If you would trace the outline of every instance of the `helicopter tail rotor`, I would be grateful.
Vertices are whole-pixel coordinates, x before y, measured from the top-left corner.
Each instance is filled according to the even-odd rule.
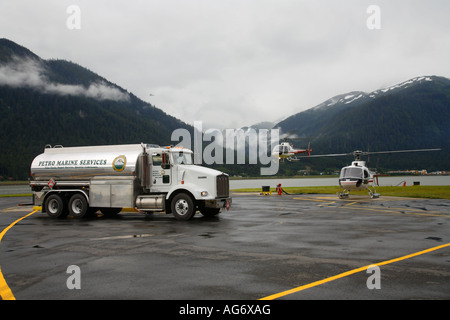
[[[306,150],[307,155],[310,156],[311,154],[312,149],[310,149],[310,143],[309,141],[308,146]]]

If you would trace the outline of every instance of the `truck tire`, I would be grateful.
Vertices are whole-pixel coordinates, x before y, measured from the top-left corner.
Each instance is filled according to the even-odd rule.
[[[188,194],[184,193],[179,193],[172,199],[171,204],[172,213],[177,220],[181,220],[186,221],[192,219],[195,213],[195,209],[194,202],[190,196]]]
[[[69,208],[69,213],[73,218],[80,219],[85,217],[89,211],[89,206],[86,199],[82,194],[76,193],[70,198],[69,203],[68,210]]]
[[[63,199],[60,195],[56,194],[53,194],[49,196],[45,202],[45,211],[47,212],[48,216],[55,219],[59,218],[63,218],[67,216],[68,212],[67,212],[65,203]]]

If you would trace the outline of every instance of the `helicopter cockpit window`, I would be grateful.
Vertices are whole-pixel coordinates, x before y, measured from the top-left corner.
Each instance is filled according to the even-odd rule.
[[[288,152],[288,150],[286,146],[280,145],[278,145],[274,147],[273,152],[275,153],[279,153],[280,155]]]
[[[368,176],[370,176],[368,171],[367,170],[364,170],[363,174],[364,172],[364,178],[366,179],[370,177]]]
[[[343,178],[352,178],[361,179],[363,176],[363,170],[362,168],[350,167],[346,167],[342,169],[340,176],[341,180]]]

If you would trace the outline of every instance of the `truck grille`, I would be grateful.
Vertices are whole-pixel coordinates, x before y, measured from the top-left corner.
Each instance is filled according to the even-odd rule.
[[[223,174],[218,176],[216,181],[217,185],[217,197],[228,197],[229,195],[229,177],[226,175]]]

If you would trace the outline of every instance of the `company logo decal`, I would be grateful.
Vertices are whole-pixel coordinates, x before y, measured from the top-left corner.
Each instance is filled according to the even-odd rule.
[[[113,168],[115,171],[120,172],[124,170],[126,165],[127,160],[125,155],[120,155],[113,160],[112,164]]]

